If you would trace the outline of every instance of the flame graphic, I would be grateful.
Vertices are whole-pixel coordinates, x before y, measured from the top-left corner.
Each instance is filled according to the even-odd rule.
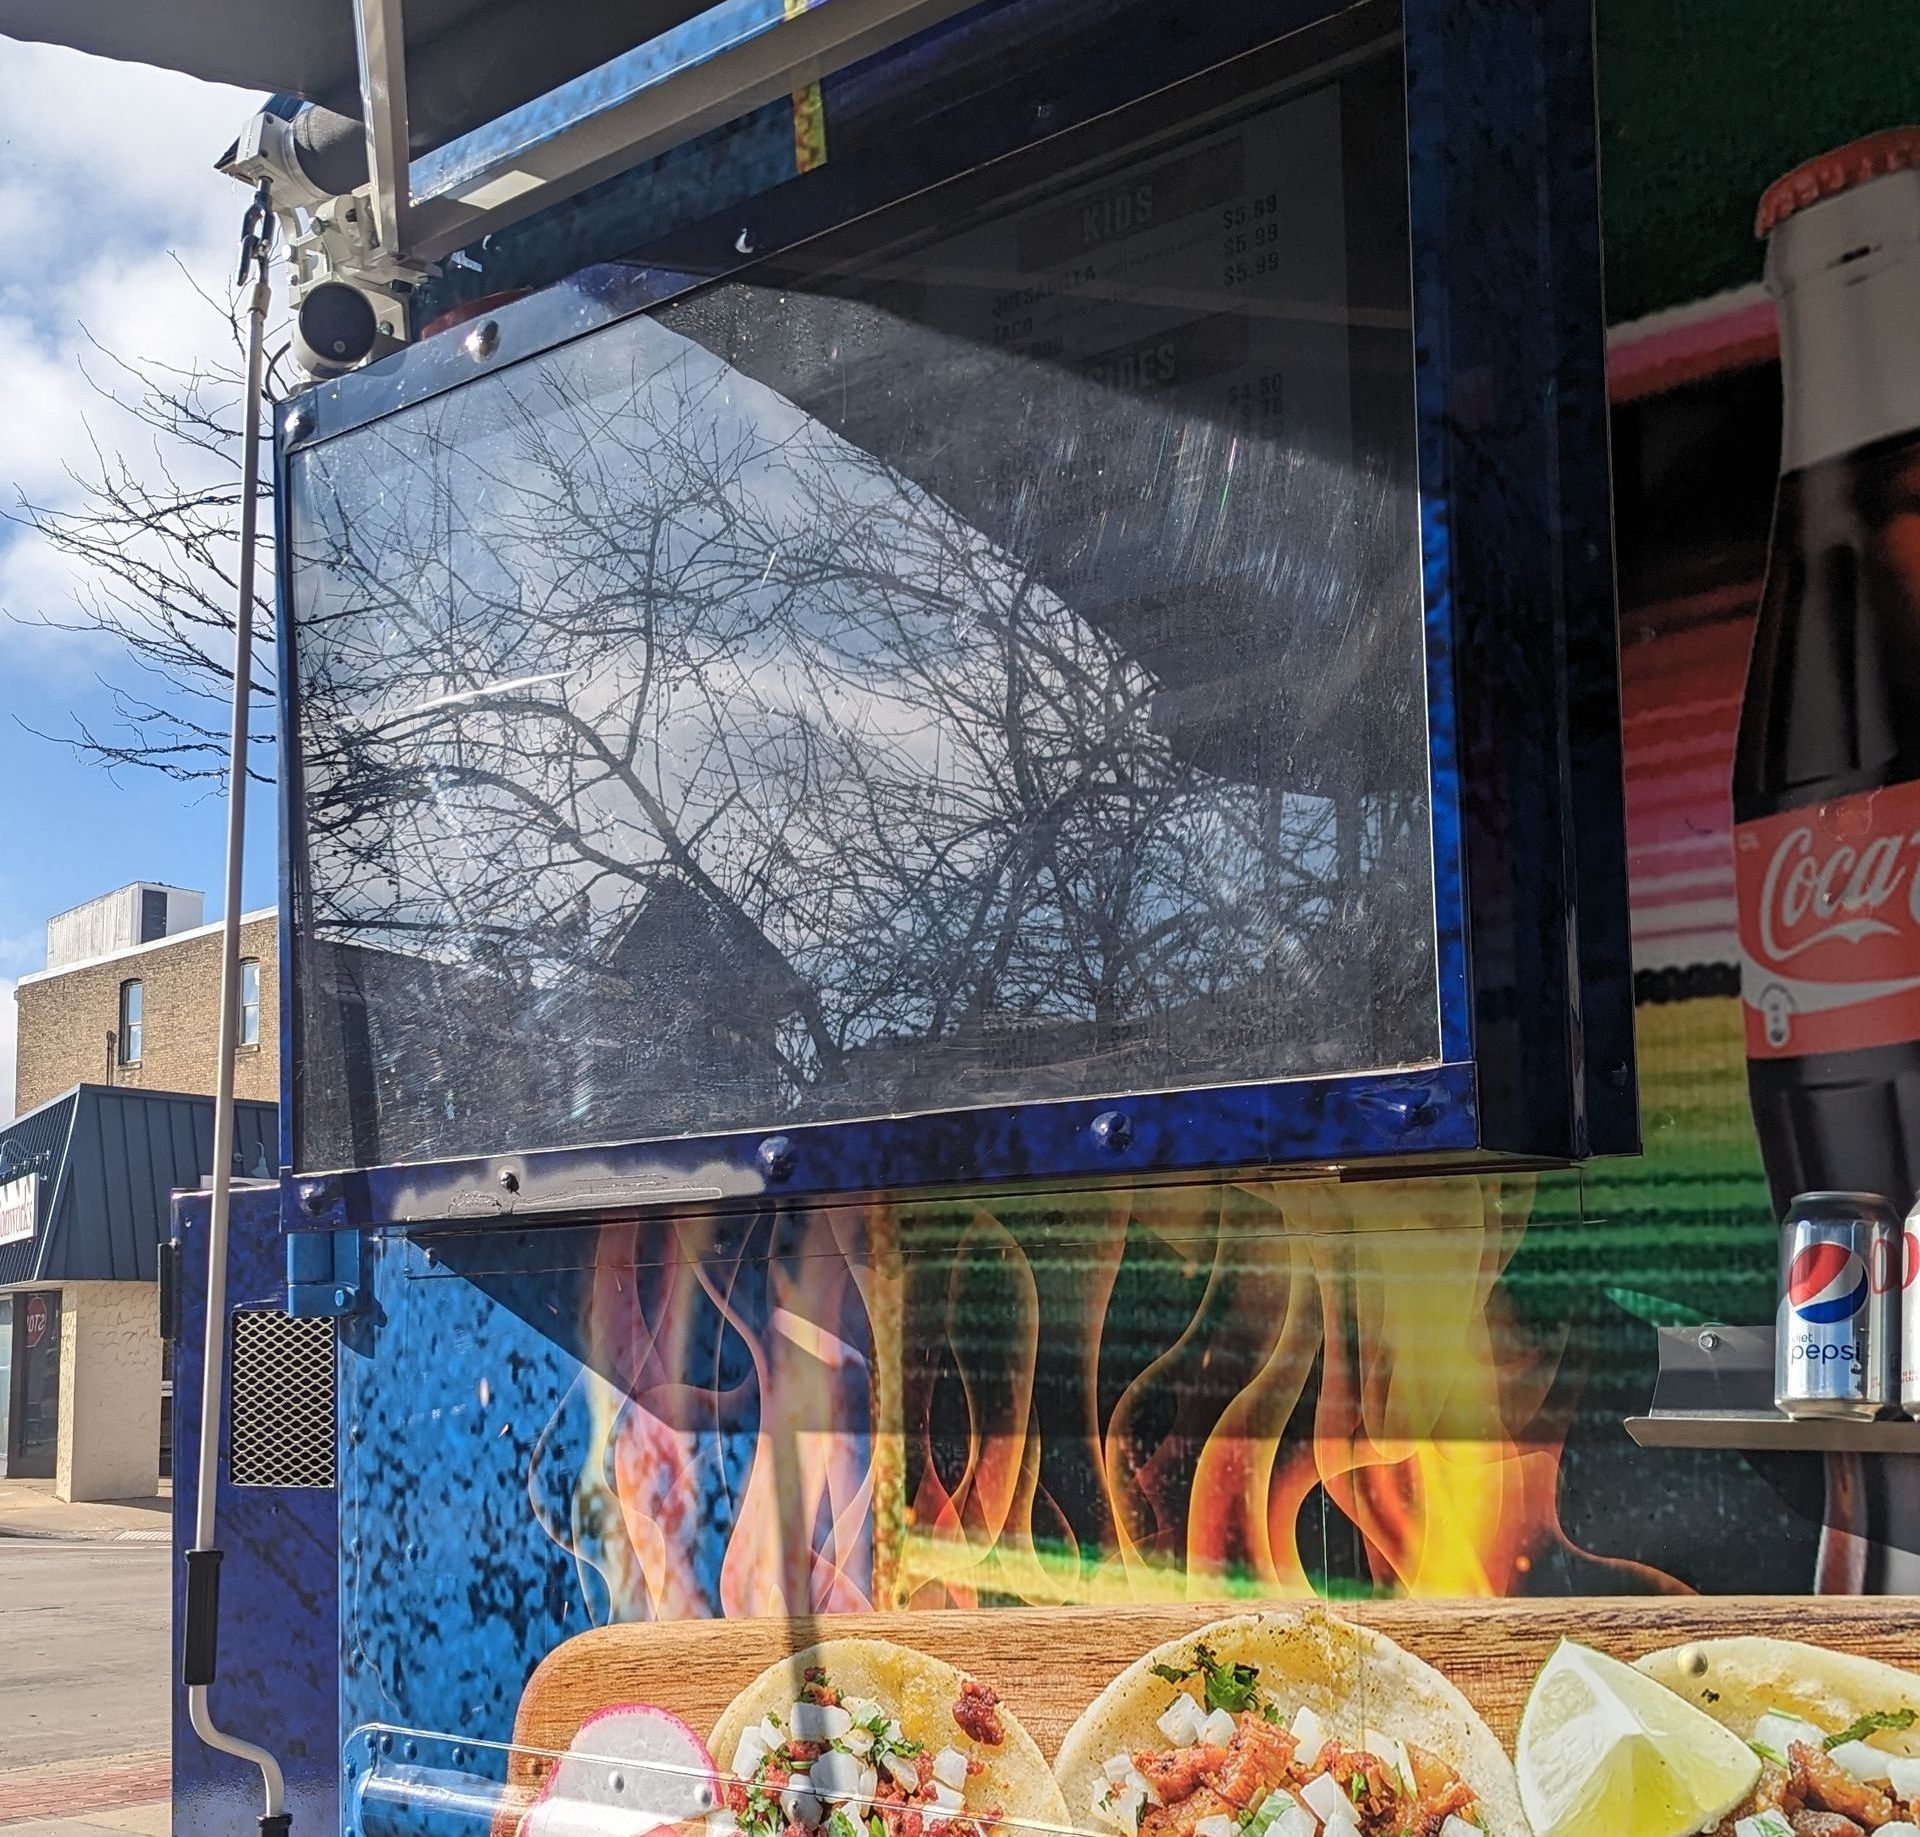
[[[1267,1182],[917,1208],[820,1209],[741,1228],[691,1218],[646,1262],[640,1226],[603,1229],[586,1305],[591,1431],[565,1542],[604,1579],[614,1617],[804,1614],[864,1609],[1307,1595],[1332,1584],[1335,1546],[1358,1552],[1344,1585],[1415,1598],[1522,1593],[1543,1553],[1575,1555],[1555,1515],[1566,1407],[1553,1396],[1563,1349],[1529,1338],[1501,1286],[1532,1205],[1529,1180],[1456,1179],[1358,1184]],[[1660,1572],[1620,1562],[1614,1587],[1675,1588]]]

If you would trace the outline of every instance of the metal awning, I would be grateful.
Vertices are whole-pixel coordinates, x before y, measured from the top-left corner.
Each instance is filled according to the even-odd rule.
[[[973,0],[542,0],[104,0],[0,0],[0,33],[299,96],[363,124],[378,248],[402,266],[434,263],[499,228],[959,13]]]
[[[342,114],[361,116],[354,0],[0,0],[0,35],[53,44],[262,91],[290,93]],[[443,145],[699,15],[707,0],[407,0],[405,42],[411,150],[416,154]]]

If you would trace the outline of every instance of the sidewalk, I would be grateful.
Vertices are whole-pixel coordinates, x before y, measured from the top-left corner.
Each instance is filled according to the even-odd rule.
[[[0,1830],[7,1837],[170,1837],[171,1823],[169,1760],[164,1750],[110,1758],[66,1762],[38,1768],[0,1772]]]
[[[55,1499],[51,1480],[0,1479],[0,1539],[12,1537],[93,1542],[166,1542],[170,1540],[171,1481],[162,1479],[158,1497],[143,1500],[67,1504]]]

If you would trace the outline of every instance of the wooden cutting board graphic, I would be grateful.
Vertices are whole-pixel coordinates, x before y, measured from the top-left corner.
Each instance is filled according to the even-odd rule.
[[[946,1660],[991,1684],[1049,1757],[1081,1710],[1113,1676],[1149,1648],[1255,1603],[1129,1608],[1018,1609],[622,1624],[581,1633],[552,1652],[530,1679],[519,1707],[515,1739],[519,1747],[563,1751],[588,1715],[613,1702],[647,1702],[672,1710],[705,1737],[733,1695],[763,1668],[823,1638],[857,1636],[884,1637]],[[1339,1604],[1338,1613],[1374,1626],[1442,1670],[1477,1706],[1510,1749],[1522,1706],[1537,1669],[1561,1637],[1572,1637],[1628,1660],[1662,1646],[1713,1636],[1760,1634],[1809,1641],[1920,1670],[1920,1601],[1865,1598],[1622,1597],[1481,1602]],[[517,1753],[512,1778],[517,1786],[537,1786],[546,1769],[537,1756]]]

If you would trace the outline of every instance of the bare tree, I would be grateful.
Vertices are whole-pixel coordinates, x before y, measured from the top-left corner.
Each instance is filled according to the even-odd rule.
[[[203,293],[211,325],[219,325],[221,353],[189,368],[117,354],[92,341],[80,369],[98,404],[89,419],[88,463],[68,466],[69,491],[55,499],[18,494],[4,513],[63,562],[74,588],[63,602],[0,607],[13,622],[78,634],[95,641],[110,662],[102,679],[112,713],[109,723],[26,721],[31,730],[108,769],[150,769],[182,782],[221,781],[226,777],[241,484],[239,458],[245,368],[240,326],[230,303]],[[273,754],[273,631],[270,550],[263,550],[257,598],[253,705],[262,717],[253,752],[256,776],[270,777]],[[271,530],[270,482],[262,481],[262,536]]]

